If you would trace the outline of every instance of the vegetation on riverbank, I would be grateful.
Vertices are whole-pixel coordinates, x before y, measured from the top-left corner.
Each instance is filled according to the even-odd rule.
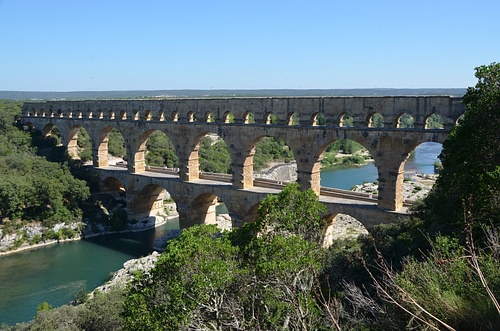
[[[135,280],[125,290],[121,289],[74,308],[67,306],[53,311],[44,303],[33,322],[20,324],[10,330],[43,330],[47,329],[102,330],[381,330],[496,330],[500,322],[500,306],[497,299],[500,294],[500,134],[500,63],[476,68],[477,86],[469,89],[465,98],[467,112],[461,124],[453,129],[441,155],[443,171],[431,193],[416,210],[416,214],[395,223],[374,227],[368,236],[336,241],[328,249],[322,246],[323,231],[326,225],[324,207],[312,191],[300,191],[297,184],[288,186],[278,195],[269,196],[260,204],[258,220],[231,232],[220,233],[214,226],[201,225],[185,230],[178,239],[170,241],[153,270],[137,273]],[[484,149],[477,147],[480,142],[486,144]]]

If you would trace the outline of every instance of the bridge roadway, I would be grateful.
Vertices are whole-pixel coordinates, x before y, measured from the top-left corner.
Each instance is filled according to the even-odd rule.
[[[215,211],[215,204],[219,201],[224,202],[229,211],[230,215],[238,220],[251,220],[255,218],[258,205],[266,195],[279,193],[287,183],[268,179],[254,179],[254,187],[243,189],[236,188],[231,184],[231,175],[204,172],[199,174],[199,179],[187,182],[181,180],[176,169],[166,169],[158,167],[147,167],[143,173],[129,173],[125,165],[109,165],[105,167],[94,168],[103,181],[111,177],[118,179],[124,186],[129,204],[129,215],[139,215],[145,211],[150,211],[152,203],[157,200],[158,190],[154,190],[152,186],[164,188],[172,197],[176,203],[180,218],[180,224],[183,228],[195,224],[215,222],[215,213],[210,214],[209,210]],[[319,199],[327,208],[327,218],[332,223],[338,213],[347,214],[354,217],[368,229],[377,224],[393,222],[397,217],[408,215],[408,208],[412,205],[411,201],[407,202],[403,208],[397,211],[380,210],[377,206],[377,199],[372,197],[368,194],[324,187],[321,187]],[[197,192],[197,197],[190,201],[188,195],[193,197],[193,191]],[[243,204],[240,202],[240,193],[244,193]],[[152,197],[144,202],[144,196]],[[187,194],[178,194],[178,192],[186,192]],[[252,207],[248,209],[249,202]],[[149,191],[144,191],[145,187]]]

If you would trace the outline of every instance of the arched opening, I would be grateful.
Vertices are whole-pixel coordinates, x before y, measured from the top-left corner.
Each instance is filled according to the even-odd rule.
[[[127,120],[127,115],[126,111],[122,110],[120,113],[120,119],[123,120]]]
[[[263,180],[271,180],[283,184],[296,181],[297,178],[295,158],[292,150],[281,138],[272,136],[261,136],[255,140],[245,163],[253,165],[252,166],[253,177]]]
[[[147,167],[158,167],[164,169],[171,169],[179,167],[179,161],[174,146],[166,134],[158,130],[156,130],[151,132],[147,138],[145,147],[146,149],[145,153],[146,153],[145,159]]]
[[[193,200],[191,204],[191,208],[188,222],[190,226],[196,224],[217,224],[217,205],[220,204],[219,198],[215,195],[211,193],[202,193]]]
[[[115,118],[115,112],[112,110],[111,109],[108,113],[108,118],[114,120]]]
[[[177,216],[177,205],[168,191],[163,187],[156,184],[148,184],[139,191],[131,195],[129,192],[128,205],[128,228],[135,229],[151,228],[167,222],[169,218]]]
[[[255,124],[255,116],[253,112],[245,112],[244,117],[244,124]]]
[[[396,122],[396,127],[399,128],[414,128],[414,117],[407,113],[404,113],[397,117]]]
[[[134,113],[133,120],[139,120],[140,118],[140,111],[138,110],[134,110]]]
[[[171,115],[172,122],[178,122],[179,118],[179,114],[178,111],[173,111]]]
[[[339,117],[339,126],[342,127],[354,127],[354,118],[350,113],[346,112],[343,112]]]
[[[326,115],[323,113],[325,112],[316,112],[312,114],[311,119],[312,126],[325,126],[326,124]]]
[[[277,118],[275,114],[271,112],[267,112],[265,116],[265,124],[269,125],[272,124],[276,124],[277,122]]]
[[[59,128],[52,123],[48,123],[39,131],[35,130],[32,135],[33,145],[37,147],[37,155],[44,156],[48,159],[52,161],[64,161],[66,158],[66,148],[62,146],[62,138],[60,133]]]
[[[434,184],[441,169],[441,164],[439,158],[438,158],[442,150],[442,144],[435,142],[425,142],[418,145],[408,156],[404,163],[403,198],[404,202],[409,202],[419,200],[425,197]]]
[[[98,159],[94,164],[99,167],[101,166],[114,165],[125,165],[126,157],[125,141],[120,131],[110,126],[104,129],[101,133],[99,145],[98,150]]]
[[[195,113],[193,111],[189,111],[187,114],[187,121],[190,122],[195,122],[196,120]]]
[[[228,148],[224,140],[216,134],[211,133],[202,136],[199,141],[193,152],[197,153],[199,157],[199,171],[204,172],[223,174],[231,174],[231,159]]]
[[[259,215],[258,216],[258,211],[260,204],[261,203],[258,203],[249,208],[245,215],[244,219],[244,223],[256,221]]]
[[[107,177],[99,183],[99,192],[94,192],[85,204],[83,211],[84,212],[83,217],[89,220],[88,226],[92,232],[97,233],[105,231],[121,231],[127,229],[128,223],[127,211],[126,190],[123,184],[116,177]]]
[[[462,120],[463,120],[465,115],[463,114],[459,116],[455,121],[455,125],[457,125],[457,126],[461,124]]]
[[[300,117],[298,113],[294,112],[295,113],[289,113],[287,116],[287,125],[291,126],[292,125],[299,125],[300,121]]]
[[[165,116],[164,111],[160,110],[158,113],[158,121],[165,121]]]
[[[230,111],[226,111],[223,115],[223,123],[234,123],[234,116]]]
[[[84,163],[92,161],[92,146],[89,134],[82,126],[78,125],[72,127],[69,133],[67,151],[71,158],[76,159],[80,159]]]
[[[215,120],[211,112],[207,111],[205,114],[204,121],[208,123],[212,123],[216,121]]]
[[[362,184],[365,182],[375,182],[378,178],[378,172],[373,162],[372,156],[364,146],[350,139],[337,139],[327,144],[320,149],[318,159],[320,162],[317,163],[321,170],[320,175],[321,179],[320,182],[322,187],[327,188],[332,188],[346,190],[352,190],[354,186]],[[376,191],[371,193],[376,194]]]
[[[152,119],[152,112],[150,110],[146,110],[145,113],[145,120],[147,121],[151,121]]]
[[[348,214],[330,214],[325,216],[324,218],[326,225],[324,231],[323,247],[327,248],[331,246],[335,240],[344,239],[354,239],[361,235],[368,234],[368,230],[363,226],[363,224],[353,217]]]
[[[443,120],[441,115],[434,113],[425,118],[425,129],[442,129],[444,128],[443,124]]]
[[[368,127],[376,128],[380,128],[384,127],[384,120],[383,116],[379,113],[375,112],[377,113],[373,113],[368,117],[367,124],[368,122]]]

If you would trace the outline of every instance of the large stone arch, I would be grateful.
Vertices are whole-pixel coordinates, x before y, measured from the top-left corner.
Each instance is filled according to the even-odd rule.
[[[215,135],[225,143],[228,147],[228,152],[231,159],[230,165],[234,163],[233,156],[229,150],[229,145],[226,141],[226,137],[221,136],[215,129],[209,129],[213,126],[207,123],[206,126],[194,133],[189,135],[188,138],[180,136],[176,136],[176,141],[184,146],[180,150],[185,153],[178,153],[180,171],[180,175],[183,180],[190,181],[199,179],[200,173],[200,167],[199,154],[201,139],[208,135]]]
[[[166,135],[169,140],[170,140],[168,133],[162,130],[157,129],[153,128],[145,131],[140,135],[138,141],[136,149],[133,154],[134,156],[133,162],[134,160],[135,169],[139,169],[146,170],[146,162],[147,142],[149,138],[154,132],[158,131]],[[174,152],[179,159],[179,154],[175,145],[172,144],[174,148]]]
[[[127,208],[130,220],[138,222],[150,218],[156,218],[154,221],[156,226],[159,222],[163,222],[168,215],[168,213],[165,209],[164,200],[170,200],[171,196],[167,188],[157,184],[151,183],[146,185],[139,190],[134,192],[128,192],[127,197]]]
[[[121,136],[125,138],[124,134],[118,126],[106,125],[98,130],[98,136],[90,139],[93,139],[93,158],[95,167],[104,167],[109,165],[108,159],[109,149],[109,139],[111,131],[114,129],[120,132]],[[125,146],[126,150],[127,148],[126,144]]]

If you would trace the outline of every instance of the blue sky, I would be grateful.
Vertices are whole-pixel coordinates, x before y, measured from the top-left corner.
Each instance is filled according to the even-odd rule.
[[[396,1],[374,0],[286,1],[234,0],[230,1],[188,0],[163,1],[89,0],[0,0],[0,90],[39,91],[200,89],[262,89],[285,88],[295,89],[334,88],[432,88],[467,87],[475,84],[474,67],[500,61],[500,0],[442,0]]]

